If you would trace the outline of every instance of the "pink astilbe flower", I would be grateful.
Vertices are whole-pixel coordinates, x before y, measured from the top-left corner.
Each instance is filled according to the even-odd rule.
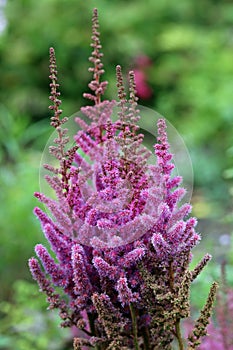
[[[125,277],[120,277],[120,278],[117,282],[116,289],[118,292],[118,297],[122,305],[122,306],[127,305],[128,305],[131,303],[137,303],[139,300],[139,293],[133,293],[130,289],[128,285],[127,278]]]
[[[140,111],[137,104],[135,77],[133,72],[129,72],[129,100],[125,91],[120,65],[116,69],[118,95],[119,101],[100,101],[108,83],[101,81],[103,69],[97,10],[93,14],[92,55],[90,59],[94,66],[89,69],[94,74],[89,87],[92,92],[84,95],[95,104],[81,108],[85,122],[79,114],[75,119],[81,128],[74,137],[75,145],[68,149],[67,129],[63,128],[66,118],[60,119],[62,112],[58,89],[56,60],[54,49],[50,49],[51,109],[54,113],[51,122],[57,133],[54,146],[50,146],[50,152],[58,161],[58,166],[45,165],[45,169],[51,173],[44,178],[55,192],[57,199],[50,199],[45,194],[36,192],[35,196],[47,207],[51,215],[45,213],[37,207],[34,212],[40,221],[44,234],[56,256],[52,258],[46,248],[37,244],[35,251],[42,264],[46,274],[42,270],[37,259],[31,257],[29,264],[32,275],[48,298],[51,308],[59,308],[63,326],[80,328],[87,335],[89,339],[74,338],[74,349],[81,349],[85,346],[101,349],[140,349],[141,344],[146,349],[171,349],[171,344],[175,337],[181,345],[180,321],[189,315],[189,285],[211,258],[208,254],[192,273],[188,270],[192,248],[200,241],[200,236],[195,232],[196,218],[187,218],[192,209],[189,204],[180,204],[186,191],[180,186],[183,178],[173,175],[174,164],[167,137],[165,119],[159,119],[157,124],[158,130],[157,142],[154,147],[154,165],[150,165],[148,161],[151,154],[143,145],[144,136],[139,130]],[[217,287],[213,285],[206,306],[196,327],[206,327]],[[195,337],[191,338],[194,348],[204,333],[194,330]],[[56,286],[60,287],[60,292],[56,293]]]
[[[101,278],[105,278],[107,277],[111,280],[116,280],[119,275],[119,268],[116,267],[118,266],[113,266],[106,262],[103,258],[99,257],[94,257],[93,260],[93,264],[97,270],[99,275]]]
[[[38,244],[35,248],[35,251],[38,257],[42,263],[46,273],[50,275],[53,283],[54,285],[64,287],[66,286],[68,282],[67,280],[65,271],[57,264],[55,263],[53,258],[50,255],[47,250],[42,244]]]

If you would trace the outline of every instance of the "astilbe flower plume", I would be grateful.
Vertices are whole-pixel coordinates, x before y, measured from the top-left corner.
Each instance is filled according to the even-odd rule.
[[[98,349],[171,349],[172,343],[176,337],[180,349],[185,349],[179,322],[190,315],[189,296],[190,285],[211,258],[208,253],[193,271],[189,271],[192,249],[200,240],[200,236],[195,232],[196,219],[188,216],[192,210],[190,204],[179,204],[186,191],[180,185],[183,178],[173,175],[174,166],[167,137],[165,119],[158,119],[158,137],[154,147],[155,155],[155,165],[149,165],[148,160],[151,154],[142,144],[144,135],[139,133],[138,121],[141,117],[137,102],[134,72],[129,72],[129,100],[124,87],[121,67],[117,65],[116,72],[119,101],[101,100],[107,84],[100,79],[103,73],[103,68],[97,11],[95,8],[93,15],[92,55],[90,61],[94,64],[90,69],[94,76],[89,86],[91,92],[83,95],[95,103],[80,109],[85,118],[77,117],[76,121],[81,128],[75,137],[75,145],[67,148],[68,141],[67,129],[63,127],[68,118],[61,118],[62,113],[54,48],[50,49],[51,109],[54,113],[50,123],[56,130],[58,135],[54,141],[55,145],[50,147],[50,153],[58,160],[59,166],[44,165],[51,174],[44,177],[56,194],[56,200],[49,198],[41,192],[34,195],[47,207],[52,215],[48,215],[39,208],[35,208],[34,212],[40,221],[44,234],[56,256],[55,260],[42,244],[37,245],[35,251],[38,258],[30,258],[29,265],[33,277],[38,283],[41,291],[46,294],[50,309],[59,308],[63,327],[76,327],[86,333],[86,338],[74,338],[74,349],[81,349],[85,346]],[[217,287],[213,283],[207,303],[189,338],[190,349],[198,346],[200,338],[204,335]],[[117,118],[113,121],[112,116],[117,110]],[[56,292],[57,287],[64,292]]]

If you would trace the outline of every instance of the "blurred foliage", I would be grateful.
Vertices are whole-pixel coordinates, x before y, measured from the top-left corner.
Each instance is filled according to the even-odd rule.
[[[14,164],[19,163],[22,151],[29,149],[33,145],[34,148],[38,146],[41,147],[41,142],[46,142],[48,135],[48,124],[45,119],[32,124],[29,116],[24,116],[17,114],[12,115],[8,109],[2,104],[0,104],[0,164]]]
[[[98,6],[100,15],[101,35],[103,46],[106,77],[110,82],[106,97],[115,99],[115,65],[121,64],[125,71],[136,66],[137,57],[144,55],[150,58],[152,65],[146,68],[147,84],[154,90],[151,99],[139,101],[144,105],[151,107],[167,117],[184,137],[193,159],[196,185],[200,187],[204,194],[210,195],[215,200],[224,200],[225,204],[229,203],[229,194],[221,173],[228,165],[223,153],[231,146],[233,135],[232,101],[233,81],[230,77],[233,73],[232,57],[233,51],[232,29],[233,19],[233,3],[228,0],[205,0],[201,2],[189,0],[176,1],[150,0],[145,1],[105,0],[83,2],[72,0],[42,0],[38,2],[31,0],[8,0],[5,11],[8,25],[0,38],[0,72],[1,76],[0,87],[0,98],[13,115],[18,114],[29,117],[30,122],[47,118],[48,77],[48,49],[52,44],[56,49],[65,114],[70,115],[77,111],[84,103],[82,95],[86,88],[90,78],[88,71],[88,57],[90,53],[91,11],[94,6]],[[151,130],[155,129],[151,120]]]
[[[191,295],[192,317],[196,317],[204,305],[208,295],[210,288],[211,284],[216,280],[221,285],[221,264],[227,261],[226,270],[227,279],[229,286],[233,286],[232,263],[232,246],[230,250],[230,245],[231,237],[222,236],[222,238],[218,242],[214,244],[214,240],[207,239],[204,246],[194,249],[194,254],[193,259],[190,265],[191,270],[195,268],[195,267],[207,252],[212,255],[212,259],[207,265],[202,272],[193,283],[191,287]],[[216,250],[218,245],[218,251]]]
[[[56,312],[46,311],[47,306],[43,295],[38,295],[38,289],[36,285],[19,279],[13,286],[14,297],[11,303],[6,301],[0,302],[0,327],[1,331],[0,338],[0,350],[10,350],[14,349],[21,350],[48,350],[46,349],[55,350],[70,350],[72,347],[70,331],[69,330],[59,329],[60,319]]]
[[[40,163],[41,153],[31,149],[31,144],[35,145],[41,137],[45,141],[49,134],[45,132],[44,122],[39,121],[35,124],[29,124],[29,119],[15,115],[14,118],[5,107],[0,106],[0,160],[1,164],[0,181],[1,186],[0,197],[1,206],[0,215],[0,281],[1,285],[0,294],[0,298],[9,298],[12,294],[11,285],[15,279],[29,277],[29,273],[27,267],[27,260],[32,254],[34,245],[39,241],[43,240],[43,235],[40,229],[39,223],[37,224],[32,211],[37,202],[32,195],[35,191],[39,190],[38,175],[38,168]],[[46,132],[48,128],[46,124]]]
[[[27,259],[32,255],[34,244],[42,240],[43,236],[38,225],[36,225],[36,221],[32,213],[33,208],[37,202],[33,197],[33,192],[38,189],[38,166],[39,156],[35,157],[35,154],[31,154],[20,158],[21,162],[14,166],[6,166],[1,169],[0,180],[2,189],[0,193],[1,208],[0,215],[0,228],[1,232],[0,239],[0,282],[1,284],[0,297],[10,297],[12,292],[11,285],[15,279],[29,277],[27,269]]]
[[[62,342],[53,320],[41,313],[45,306],[37,294],[37,287],[21,281],[12,286],[14,280],[28,278],[27,259],[32,255],[35,243],[44,242],[42,232],[31,211],[38,202],[33,198],[33,192],[39,190],[38,169],[42,150],[51,131],[48,122],[48,51],[50,46],[55,46],[63,103],[64,115],[68,116],[76,112],[85,102],[81,94],[87,91],[87,85],[90,79],[88,58],[90,54],[91,16],[93,7],[98,7],[104,56],[105,77],[110,83],[105,97],[111,99],[116,97],[115,76],[115,65],[121,64],[125,73],[131,68],[140,70],[146,75],[146,83],[153,91],[152,97],[139,102],[163,114],[176,128],[183,137],[189,149],[193,164],[195,180],[195,189],[192,201],[195,215],[202,219],[199,230],[211,239],[203,242],[196,251],[195,261],[207,251],[213,253],[215,262],[219,263],[226,250],[219,240],[232,232],[231,194],[233,186],[232,156],[233,124],[233,64],[233,4],[231,0],[204,0],[200,1],[186,0],[175,1],[153,0],[91,0],[87,1],[65,0],[7,0],[5,8],[7,26],[0,36],[0,182],[1,186],[0,237],[0,298],[13,301],[13,305],[8,301],[1,303],[0,326],[4,331],[0,338],[0,349],[53,349],[60,349]],[[203,278],[193,287],[192,298],[198,309],[202,305],[202,298],[208,293],[209,283],[220,269],[212,261]],[[137,60],[142,54],[152,61],[149,66],[138,66]],[[232,248],[229,244],[229,261],[232,265]],[[154,132],[155,124],[151,119],[149,128]],[[209,225],[210,220],[215,220],[215,224]]]

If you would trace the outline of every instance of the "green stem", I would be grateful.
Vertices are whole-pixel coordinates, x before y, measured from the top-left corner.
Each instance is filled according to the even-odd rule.
[[[180,319],[178,319],[175,324],[175,334],[178,341],[179,346],[179,350],[184,350],[184,346],[183,344],[181,332],[180,327]],[[171,261],[169,265],[169,275],[170,277],[169,281],[171,292],[174,292],[174,274],[173,265],[173,261]]]
[[[180,320],[177,320],[175,325],[176,335],[178,342],[179,346],[179,350],[184,350],[184,348],[182,338],[180,327]]]
[[[143,332],[142,336],[143,334],[144,345],[144,349],[146,350],[150,350],[149,338],[149,334],[148,329],[146,326],[144,329],[143,327]]]
[[[92,336],[96,336],[95,331],[94,318],[91,314],[87,314],[88,316],[88,318],[90,329]]]
[[[96,336],[96,332],[94,322],[95,319],[94,318],[91,314],[88,314],[89,326],[90,326],[91,334],[92,336]],[[101,350],[101,345],[97,345],[93,348],[96,350]]]
[[[130,309],[132,321],[133,334],[134,338],[134,342],[135,350],[139,350],[139,346],[137,336],[137,323],[135,311],[133,306],[131,302],[130,304]]]

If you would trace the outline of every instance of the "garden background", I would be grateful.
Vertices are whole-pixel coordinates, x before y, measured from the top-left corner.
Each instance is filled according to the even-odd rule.
[[[0,185],[0,349],[34,350],[63,350],[72,348],[69,330],[59,330],[56,313],[47,312],[44,297],[38,293],[37,285],[32,281],[27,265],[28,258],[33,255],[34,244],[41,242],[45,243],[39,224],[32,213],[37,201],[33,196],[34,191],[39,191],[38,173],[42,151],[52,130],[49,126],[49,112],[47,108],[49,103],[48,52],[50,46],[55,46],[62,95],[64,115],[70,116],[86,103],[82,96],[90,79],[88,58],[90,54],[91,16],[93,7],[98,7],[100,20],[101,38],[104,53],[105,77],[109,82],[106,98],[116,98],[115,75],[115,65],[121,64],[125,75],[129,69],[134,69],[137,73],[140,104],[157,111],[164,116],[175,126],[187,145],[192,161],[194,173],[194,189],[192,199],[193,213],[199,220],[198,230],[204,238],[194,252],[194,264],[206,251],[213,255],[212,261],[193,286],[192,295],[194,311],[203,305],[212,279],[219,279],[221,262],[226,259],[228,264],[228,271],[232,268],[233,254],[231,241],[233,220],[232,208],[233,178],[233,5],[231,0],[204,0],[200,1],[184,0],[177,1],[173,0],[110,0],[86,1],[68,0],[0,0],[0,160],[1,164]],[[233,276],[228,272],[229,283],[233,285]]]

